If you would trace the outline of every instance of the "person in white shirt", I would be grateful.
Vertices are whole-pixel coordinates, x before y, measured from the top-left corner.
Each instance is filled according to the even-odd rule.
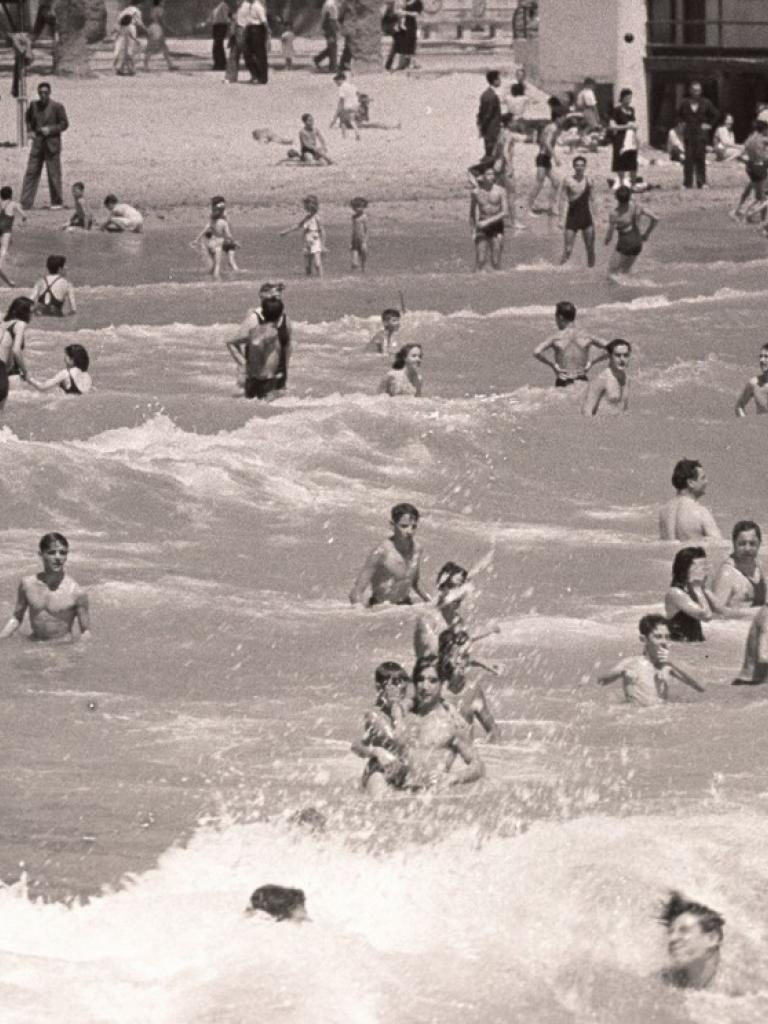
[[[360,140],[358,124],[358,118],[360,106],[359,97],[357,89],[348,77],[348,73],[342,71],[337,74],[334,79],[338,86],[338,99],[337,110],[330,125],[331,129],[338,121],[344,138],[348,129],[354,132],[356,140]]]
[[[268,78],[268,56],[267,52],[268,32],[266,9],[260,0],[252,0],[248,5],[248,9],[244,35],[244,57],[246,65],[251,75],[251,84],[267,84]]]
[[[743,151],[743,147],[737,144],[735,138],[733,130],[734,120],[732,114],[726,114],[721,125],[719,125],[714,134],[713,143],[714,152],[718,161],[729,161],[737,158]]]
[[[576,99],[576,105],[578,110],[583,116],[583,129],[585,134],[598,130],[600,127],[600,119],[595,89],[595,81],[591,78],[586,78],[582,88],[579,92]]]

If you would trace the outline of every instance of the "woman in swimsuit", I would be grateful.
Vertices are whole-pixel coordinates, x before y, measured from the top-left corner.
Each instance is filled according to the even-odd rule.
[[[31,301],[35,304],[34,311],[37,315],[57,317],[65,316],[65,305],[68,305],[68,312],[72,315],[76,313],[76,307],[74,289],[63,272],[66,261],[65,256],[51,255],[46,260],[47,275],[37,281],[30,296]]]
[[[631,190],[623,185],[615,193],[617,204],[615,211],[610,214],[608,230],[604,242],[607,246],[611,242],[615,230],[617,234],[616,250],[612,255],[609,266],[609,279],[618,274],[625,274],[630,271],[643,246],[658,223],[658,217],[633,200]],[[647,219],[648,225],[645,231],[641,230],[640,223],[643,216]]]
[[[738,521],[732,530],[733,552],[718,570],[713,583],[713,591],[716,598],[735,615],[746,617],[752,615],[756,607],[761,607],[766,604],[767,589],[765,577],[757,560],[762,538],[761,530],[758,524],[752,521]]]
[[[423,355],[422,347],[417,343],[408,343],[397,352],[391,368],[382,381],[379,388],[379,393],[385,393],[392,397],[400,396],[421,397],[423,380],[421,373],[421,366]]]
[[[535,214],[552,212],[552,206],[541,208],[535,205],[547,179],[550,183],[553,196],[556,196],[559,183],[553,173],[553,165],[559,165],[559,161],[555,153],[556,142],[563,128],[564,120],[559,102],[553,97],[548,101],[551,109],[551,121],[540,130],[538,142],[538,151],[535,159],[536,173],[535,185],[529,198],[529,206],[530,212]]]
[[[28,373],[24,356],[24,341],[25,329],[31,318],[32,308],[32,301],[25,297],[18,297],[10,304],[2,325],[2,333],[0,337],[0,412],[2,412],[9,390],[9,377],[17,375],[23,380],[27,378]]]
[[[77,344],[70,344],[64,348],[65,360],[65,368],[46,381],[40,382],[28,376],[27,380],[30,385],[39,391],[47,391],[59,387],[65,395],[85,395],[93,389],[93,382],[91,376],[88,372],[89,364],[89,356],[84,346]]]
[[[207,224],[191,244],[193,248],[201,243],[203,252],[207,255],[210,261],[210,270],[213,280],[221,280],[221,264],[225,254],[230,267],[234,272],[240,271],[235,259],[234,253],[239,244],[234,240],[226,213],[226,202],[223,196],[214,196],[211,200],[211,213]]]
[[[714,614],[724,614],[725,609],[707,585],[708,565],[706,551],[701,547],[686,547],[677,552],[673,563],[670,587],[665,596],[665,613],[668,620],[671,639],[677,641],[700,642],[704,639],[701,623],[710,621]]]
[[[22,208],[13,198],[13,192],[11,187],[5,186],[0,189],[0,277],[10,287],[15,287],[14,282],[3,272],[12,239],[13,226],[15,217],[19,216],[24,223],[27,219]]]
[[[582,156],[576,156],[572,162],[573,174],[562,181],[558,193],[557,205],[560,215],[559,227],[564,228],[564,248],[560,263],[564,264],[569,260],[573,250],[576,234],[581,231],[586,250],[588,266],[595,267],[595,238],[593,184],[586,174],[587,160]],[[563,200],[567,200],[567,213],[563,220]]]

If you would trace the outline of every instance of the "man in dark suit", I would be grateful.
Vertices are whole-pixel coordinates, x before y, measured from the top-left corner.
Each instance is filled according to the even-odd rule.
[[[501,105],[497,90],[502,82],[498,71],[489,71],[486,75],[488,86],[481,95],[477,121],[479,133],[484,140],[486,157],[490,157],[501,130]]]
[[[51,85],[43,81],[38,87],[38,100],[29,104],[26,116],[27,129],[32,137],[31,147],[22,187],[21,204],[25,211],[33,206],[44,164],[48,175],[51,209],[61,209],[63,205],[61,159],[61,134],[69,127],[64,105],[50,99]]]
[[[689,97],[683,101],[678,111],[677,120],[685,125],[684,185],[687,189],[693,187],[695,175],[696,187],[701,188],[706,184],[706,148],[708,137],[719,117],[719,112],[709,100],[702,97],[702,87],[699,82],[691,83]]]

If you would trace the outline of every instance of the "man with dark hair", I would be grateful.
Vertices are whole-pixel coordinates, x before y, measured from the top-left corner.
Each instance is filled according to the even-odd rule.
[[[678,494],[661,508],[659,516],[659,530],[661,540],[691,541],[703,538],[721,539],[721,533],[710,511],[699,502],[707,488],[707,475],[697,460],[682,459],[675,465],[672,476],[672,484]]]
[[[501,104],[497,90],[501,84],[501,77],[498,71],[493,70],[486,73],[487,87],[481,95],[479,108],[477,116],[477,124],[479,133],[484,141],[486,158],[491,156],[501,129]]]
[[[719,119],[719,112],[711,102],[702,96],[702,85],[698,82],[692,82],[689,95],[682,103],[677,112],[677,122],[685,125],[684,188],[693,188],[695,178],[697,188],[706,186],[706,148],[709,134]]]
[[[627,412],[629,399],[629,379],[627,373],[627,367],[631,354],[631,344],[623,339],[615,338],[605,346],[609,364],[589,385],[581,409],[583,416],[595,416],[603,403],[603,408],[613,413]]]
[[[260,306],[250,309],[236,336],[225,343],[237,366],[246,398],[267,399],[286,388],[291,350],[291,329],[282,302],[283,284],[264,283],[259,290]]]
[[[588,335],[575,327],[576,307],[570,301],[559,301],[555,309],[555,319],[558,331],[537,346],[533,353],[534,357],[555,371],[555,386],[560,388],[572,385],[579,381],[586,382],[589,369],[596,363],[607,358],[605,341]],[[598,350],[593,357],[589,352],[593,345]],[[552,359],[546,355],[552,349]]]
[[[678,988],[702,989],[708,987],[716,975],[719,965],[725,920],[720,914],[705,905],[687,899],[678,892],[672,891],[662,907],[659,921],[666,927],[668,936],[668,951],[672,965],[661,973],[663,981]]]
[[[33,206],[44,164],[47,172],[50,194],[51,209],[63,209],[61,158],[61,135],[69,125],[64,105],[51,100],[51,85],[47,82],[41,82],[38,87],[38,100],[30,103],[26,115],[26,124],[32,140],[27,166],[22,186],[21,205],[26,210]]]
[[[414,536],[419,520],[419,512],[412,504],[403,502],[394,506],[391,511],[392,535],[371,551],[349,595],[352,605],[362,603],[366,590],[371,589],[367,604],[369,608],[383,603],[406,605],[414,604],[414,598],[426,602],[431,599],[421,586],[420,575],[422,551]]]

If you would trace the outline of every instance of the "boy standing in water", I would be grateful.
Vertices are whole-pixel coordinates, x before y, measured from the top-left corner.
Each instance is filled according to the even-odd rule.
[[[400,330],[401,316],[400,311],[394,308],[386,308],[381,315],[383,329],[375,334],[367,344],[366,351],[375,352],[387,355],[396,352],[399,346],[393,336]]]
[[[582,414],[586,416],[596,415],[603,400],[610,411],[614,413],[626,412],[628,408],[629,390],[629,382],[626,371],[631,352],[631,344],[623,339],[614,339],[605,346],[610,365],[590,383],[582,407]]]
[[[354,605],[362,602],[366,590],[370,587],[369,607],[384,603],[412,605],[414,593],[421,601],[427,602],[431,598],[422,588],[419,577],[422,552],[421,547],[414,537],[420,514],[411,503],[400,503],[391,509],[392,535],[371,551],[350,593],[350,602]]]
[[[68,540],[59,533],[48,533],[40,539],[39,550],[43,565],[42,572],[22,578],[19,585],[16,604],[13,614],[0,633],[0,640],[10,637],[17,631],[28,610],[33,639],[38,640],[74,639],[73,630],[76,620],[79,627],[82,640],[90,636],[89,604],[87,594],[72,577],[66,575],[65,568],[69,550]]]
[[[626,702],[647,708],[668,701],[669,683],[676,679],[702,693],[705,689],[683,669],[669,661],[669,650],[670,636],[667,619],[660,615],[645,615],[639,622],[640,638],[644,645],[642,654],[624,659],[607,672],[599,675],[597,681],[601,686],[622,680]]]
[[[323,275],[322,255],[325,248],[325,231],[319,219],[319,201],[316,195],[310,194],[304,198],[303,203],[305,214],[298,224],[280,232],[280,238],[294,231],[302,230],[304,237],[304,247],[305,269],[306,276],[312,276],[315,272],[321,279]]]
[[[566,301],[557,302],[555,310],[555,318],[558,332],[537,346],[533,353],[535,358],[553,370],[555,374],[555,387],[566,387],[580,381],[586,382],[588,370],[596,363],[608,358],[604,341],[590,336],[577,329],[574,324],[576,317],[576,308],[573,303]],[[590,349],[593,345],[599,351],[594,358],[590,359]],[[551,349],[553,353],[553,359],[548,358],[546,354]]]
[[[351,251],[351,265],[353,270],[359,269],[364,274],[368,252],[368,223],[366,211],[369,202],[362,197],[354,197],[350,204],[353,211],[352,218],[352,230],[350,247]]]

